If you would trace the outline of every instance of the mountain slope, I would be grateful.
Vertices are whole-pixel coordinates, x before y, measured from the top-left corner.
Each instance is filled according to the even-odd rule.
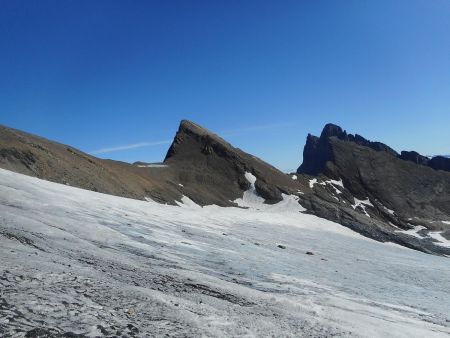
[[[234,147],[212,132],[192,122],[184,120],[180,124],[179,129],[164,161],[167,165],[176,169],[179,180],[184,186],[186,195],[201,205],[215,204],[222,205],[234,205],[230,202],[242,197],[242,193],[249,188],[249,183],[245,178],[245,173],[250,172],[257,178],[256,185],[256,192],[265,199],[267,203],[275,203],[282,200],[282,193],[291,193],[299,184],[293,184],[292,178],[260,159]]]
[[[359,220],[359,222],[370,224],[373,219],[405,229],[423,227],[422,235],[417,237],[427,237],[426,229],[434,231],[440,231],[444,237],[450,238],[450,228],[446,222],[450,219],[450,173],[421,165],[410,160],[403,160],[397,153],[387,146],[378,142],[371,142],[357,135],[348,134],[339,127],[332,125],[327,125],[319,138],[309,135],[304,150],[304,163],[299,167],[298,172],[312,175],[322,175],[328,179],[341,180],[347,194],[349,198],[343,199],[354,209],[367,214],[367,222]]]
[[[243,192],[249,188],[249,183],[245,178],[245,172],[250,172],[257,177],[256,191],[269,203],[279,202],[282,198],[282,193],[294,192],[300,183],[293,183],[290,177],[267,163],[232,146],[214,133],[186,120],[181,122],[178,131],[162,165],[153,166],[139,162],[133,164],[96,158],[71,147],[6,127],[0,127],[0,167],[55,182],[109,194],[139,199],[150,198],[163,203],[175,204],[184,195],[201,205],[215,204],[225,206],[235,205],[232,201],[243,196]]]
[[[173,201],[181,196],[175,184],[166,184],[166,180],[170,180],[171,176],[170,171],[153,170],[132,165],[122,162],[100,159],[89,155],[69,146],[0,125],[0,167],[6,169],[55,182],[90,190],[120,196],[141,199],[151,197],[162,202]]]

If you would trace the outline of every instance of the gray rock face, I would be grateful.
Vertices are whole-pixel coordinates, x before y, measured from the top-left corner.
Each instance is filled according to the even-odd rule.
[[[414,163],[427,166],[429,162],[429,158],[428,158],[425,156],[423,156],[418,153],[414,151],[402,151],[400,157],[400,158],[404,160],[413,162]]]
[[[450,171],[450,158],[443,156],[436,156],[429,160],[428,165],[432,168],[436,170]]]
[[[304,148],[303,157],[304,160],[301,166],[298,168],[297,172],[301,174],[316,175],[322,172],[327,161],[332,161],[334,154],[330,147],[329,138],[334,137],[339,140],[351,142],[361,146],[367,147],[377,151],[384,151],[397,157],[397,152],[385,144],[378,142],[372,142],[357,134],[355,135],[349,134],[339,126],[332,124],[326,124],[319,138],[310,134],[309,134]]]
[[[429,160],[415,152],[404,152],[400,155],[387,146],[381,143],[368,141],[360,136],[350,136],[339,127],[327,125],[319,138],[309,135],[304,150],[305,157],[303,164],[299,168],[297,172],[312,175],[323,175],[323,180],[332,179],[341,179],[346,190],[340,195],[339,200],[346,200],[347,205],[352,204],[354,210],[363,210],[367,217],[357,219],[343,206],[334,206],[335,213],[330,212],[331,207],[323,208],[326,195],[317,188],[316,195],[320,198],[319,202],[311,198],[311,208],[319,215],[326,218],[335,220],[352,228],[359,228],[359,232],[364,233],[370,237],[385,237],[372,223],[380,221],[385,224],[392,224],[400,228],[405,229],[420,225],[427,229],[446,232],[448,226],[440,221],[450,219],[450,173],[432,168],[429,162],[435,163],[436,168],[445,168],[445,161],[440,160]]]

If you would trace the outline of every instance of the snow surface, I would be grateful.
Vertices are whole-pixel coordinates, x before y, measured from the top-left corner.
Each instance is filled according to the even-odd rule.
[[[394,245],[375,242],[337,224],[295,210],[291,196],[271,209],[220,208],[216,206],[200,207],[185,197],[178,207],[105,195],[44,181],[0,169],[0,337],[23,336],[25,331],[42,326],[94,336],[119,331],[122,336],[147,336],[234,337],[238,336],[313,337],[448,337],[450,333],[450,273],[448,258],[429,255]],[[308,250],[315,255],[305,255]]]
[[[153,168],[164,168],[168,166],[164,164],[147,164],[145,165],[138,165],[138,167]]]
[[[433,243],[436,245],[445,247],[450,248],[450,240],[449,240],[442,236],[442,232],[438,231],[425,231],[423,235],[418,232],[428,229],[423,226],[417,225],[419,226],[415,226],[411,229],[407,230],[400,230],[395,232],[397,232],[406,234],[420,239],[424,239],[431,238],[435,240]]]
[[[257,193],[255,185],[257,178],[252,174],[246,171],[245,177],[250,184],[250,188],[244,192],[243,197],[235,200],[234,203],[241,207],[250,209],[255,210],[263,210],[267,212],[290,213],[296,213],[305,211],[306,209],[301,206],[298,201],[299,197],[295,195],[282,194],[282,201],[276,204],[265,204],[264,198],[260,197]]]

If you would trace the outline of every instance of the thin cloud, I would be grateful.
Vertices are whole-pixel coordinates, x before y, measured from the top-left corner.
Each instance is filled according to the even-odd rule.
[[[96,150],[90,152],[90,154],[94,155],[99,154],[103,154],[121,151],[139,148],[153,146],[169,144],[173,141],[170,140],[162,140],[164,141],[143,142],[133,144],[117,146],[115,147],[104,148]]]
[[[286,122],[284,123],[277,123],[261,125],[257,125],[246,127],[236,129],[223,132],[221,135],[222,136],[226,137],[242,135],[254,132],[265,130],[270,130],[282,128],[290,127],[296,124],[297,123],[291,122]]]
[[[287,122],[285,123],[277,123],[261,125],[255,125],[221,132],[218,136],[227,137],[231,137],[236,136],[243,135],[264,130],[284,128],[292,126],[296,124],[292,122]],[[106,148],[91,151],[90,154],[94,155],[101,154],[111,153],[121,151],[152,146],[171,144],[173,140],[161,140],[163,141],[143,142],[132,144]]]

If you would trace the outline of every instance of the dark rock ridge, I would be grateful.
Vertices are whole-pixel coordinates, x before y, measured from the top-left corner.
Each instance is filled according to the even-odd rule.
[[[400,158],[404,160],[413,162],[414,163],[427,166],[429,162],[429,158],[418,153],[414,151],[402,151],[400,155]]]
[[[410,161],[414,163],[430,167],[436,170],[450,171],[450,158],[443,156],[436,156],[431,159],[414,151],[403,151],[399,155],[395,150],[383,143],[370,141],[357,134],[353,135],[348,133],[339,126],[332,124],[326,124],[319,138],[308,133],[307,141],[304,149],[302,165],[298,168],[297,172],[310,175],[316,175],[320,173],[325,169],[325,165],[328,160],[332,161],[333,154],[330,152],[328,138],[335,137],[340,140],[351,142],[361,146],[367,147],[376,151],[383,151],[388,153],[403,160]]]
[[[256,157],[246,153],[230,144],[212,132],[190,121],[182,120],[174,140],[167,153],[164,163],[170,167],[177,168],[178,179],[185,188],[185,194],[199,204],[203,205],[207,204],[232,205],[232,201],[242,196],[243,191],[247,190],[251,184],[245,179],[245,172],[250,172],[257,178],[255,186],[257,193],[266,200],[266,203],[276,203],[282,199],[282,193],[293,191],[291,178],[274,167]]]
[[[327,161],[333,161],[333,153],[328,140],[330,137],[334,137],[340,140],[345,141],[352,142],[356,144],[370,148],[376,151],[386,151],[394,156],[398,155],[396,151],[384,144],[379,142],[372,142],[357,134],[355,135],[349,134],[339,126],[332,124],[327,124],[319,137],[308,134],[306,143],[303,154],[303,162],[296,172],[311,175],[316,175],[320,173],[325,169],[325,165]]]
[[[350,136],[338,126],[332,125],[327,125],[319,138],[309,135],[304,150],[305,155],[303,164],[298,169],[298,174],[320,175],[327,179],[341,179],[345,188],[339,199],[346,199],[347,204],[352,204],[354,209],[366,212],[368,217],[358,220],[346,217],[350,227],[367,224],[360,232],[374,229],[368,225],[372,220],[377,220],[387,224],[393,224],[406,230],[414,225],[421,225],[428,229],[447,231],[447,227],[441,221],[450,219],[450,173],[442,170],[434,170],[445,168],[445,164],[439,156],[429,160],[416,152],[403,152],[399,155],[389,147],[381,143],[368,141],[360,136]],[[315,208],[320,210],[316,213],[329,219],[336,218],[342,225],[342,218],[346,212],[344,206],[336,208],[336,215],[330,215],[330,210],[323,210],[320,203]],[[320,194],[319,188],[315,194]],[[325,200],[323,194],[320,199]],[[362,205],[360,201],[367,201]]]

